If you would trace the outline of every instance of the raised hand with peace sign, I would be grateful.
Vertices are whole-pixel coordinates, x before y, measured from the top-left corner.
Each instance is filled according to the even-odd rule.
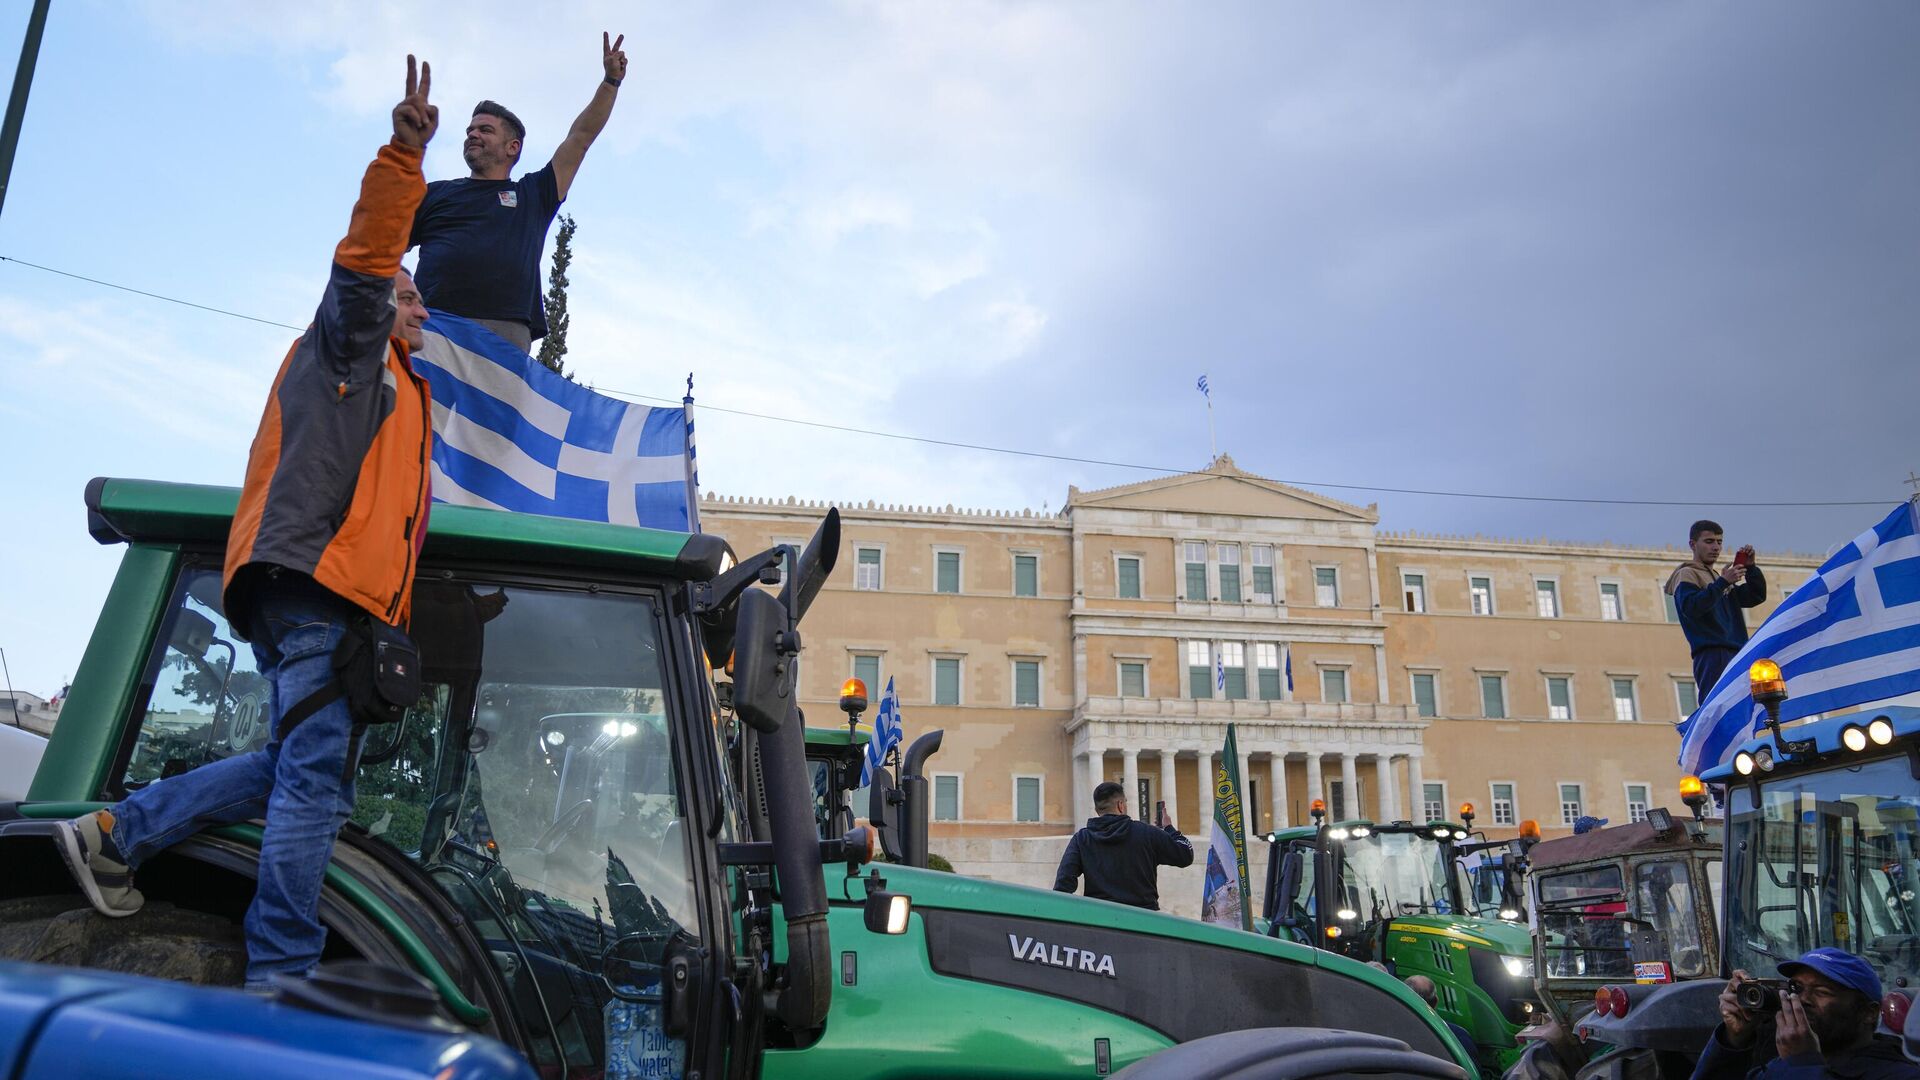
[[[417,73],[415,56],[408,54],[407,61],[406,94],[392,112],[394,140],[399,144],[418,149],[424,148],[436,132],[438,123],[438,108],[429,102],[431,79],[430,64],[419,62]]]
[[[625,77],[628,63],[626,55],[621,47],[624,41],[624,33],[609,43],[609,34],[603,31],[603,64],[606,81],[617,88]]]

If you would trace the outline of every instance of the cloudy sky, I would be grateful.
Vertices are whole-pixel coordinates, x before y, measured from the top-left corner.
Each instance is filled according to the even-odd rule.
[[[600,30],[625,33],[633,68],[611,123],[585,163],[566,207],[578,218],[569,363],[600,388],[671,397],[696,373],[705,486],[729,494],[1058,509],[1070,483],[1091,488],[1156,476],[1149,471],[930,446],[731,415],[722,408],[1072,457],[1184,470],[1207,464],[1207,415],[1193,380],[1209,375],[1220,444],[1245,469],[1381,508],[1384,528],[1655,543],[1679,540],[1698,507],[1761,548],[1822,552],[1877,520],[1920,464],[1919,383],[1920,8],[1910,3],[838,4],[569,4],[528,24],[525,4],[56,2],[0,226],[1,255],[295,326],[310,315],[366,160],[386,137],[409,50],[433,62],[444,130],[427,157],[429,177],[460,176],[458,126],[476,99],[503,100],[531,125],[525,162],[540,165],[598,83]],[[45,695],[74,670],[119,554],[85,539],[80,491],[94,474],[235,483],[288,332],[0,262],[0,483],[12,527],[0,534],[0,638],[16,684]],[[1368,487],[1685,502],[1682,507],[1584,505],[1415,496]],[[0,9],[0,56],[12,57],[28,4]],[[1735,508],[1701,503],[1855,501],[1870,507]]]

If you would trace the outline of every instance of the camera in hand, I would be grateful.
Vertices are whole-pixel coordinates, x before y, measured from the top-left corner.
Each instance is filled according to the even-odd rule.
[[[1752,1013],[1769,1014],[1777,1013],[1781,1008],[1782,1001],[1781,994],[1797,994],[1797,987],[1790,982],[1756,980],[1743,983],[1737,992],[1738,1003],[1742,1009]]]

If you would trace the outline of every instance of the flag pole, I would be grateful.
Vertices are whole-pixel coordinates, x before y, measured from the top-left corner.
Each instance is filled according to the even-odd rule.
[[[697,464],[695,430],[693,411],[694,404],[693,391],[694,375],[691,371],[687,378],[686,394],[683,399],[683,410],[685,430],[685,461],[689,532],[696,533],[701,531],[699,516],[699,501],[700,497]]]
[[[1217,442],[1215,431],[1214,419],[1211,407],[1210,393],[1206,398],[1206,404],[1209,428],[1210,450],[1210,464],[1218,459]]]

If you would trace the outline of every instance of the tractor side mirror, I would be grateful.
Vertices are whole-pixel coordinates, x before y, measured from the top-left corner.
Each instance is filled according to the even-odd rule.
[[[736,713],[757,731],[769,734],[780,729],[794,700],[793,660],[799,651],[797,634],[790,628],[786,610],[779,600],[767,592],[750,588],[739,596],[734,655],[732,700]]]

